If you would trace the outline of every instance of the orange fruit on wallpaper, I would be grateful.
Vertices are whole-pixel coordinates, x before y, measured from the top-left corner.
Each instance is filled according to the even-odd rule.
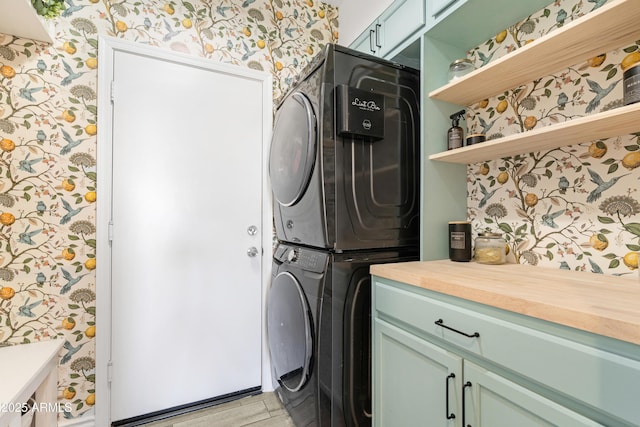
[[[621,164],[626,168],[631,170],[637,168],[640,164],[640,152],[636,151],[635,152],[631,152],[625,155],[622,160]]]
[[[76,324],[75,320],[71,317],[66,317],[68,318],[63,319],[62,323],[62,327],[67,330],[70,330],[74,328]]]
[[[606,54],[601,54],[589,59],[587,62],[590,67],[599,67],[606,59]]]
[[[73,191],[75,188],[75,184],[72,179],[67,178],[69,179],[63,179],[62,185],[63,189],[67,191]]]
[[[607,145],[602,141],[596,141],[598,142],[594,142],[589,146],[588,151],[588,153],[594,158],[601,158],[606,154],[607,150]]]
[[[76,254],[75,255],[75,251],[71,248],[65,248],[62,252],[62,256],[64,259],[69,261],[74,259]]]
[[[282,20],[284,16],[283,16],[282,12],[278,11],[276,13],[276,19],[278,20]]]
[[[88,191],[85,195],[84,197],[87,202],[92,203],[96,201],[97,197],[97,195],[95,191]]]
[[[484,108],[483,109],[487,107],[489,103],[489,100],[487,99],[483,99],[485,100],[480,101],[478,105],[480,108]]]
[[[63,47],[63,48],[68,54],[72,54],[76,53],[77,50],[74,44],[70,42],[64,42]]]
[[[3,287],[1,288],[0,289],[0,299],[4,300],[8,300],[14,297],[15,295],[15,290],[11,287]]]
[[[502,100],[497,104],[496,109],[496,111],[499,113],[503,113],[508,107],[508,103],[506,100]]]
[[[275,64],[275,66],[277,70],[277,71],[281,71],[283,68],[283,64],[281,62],[277,61]]]
[[[64,110],[62,114],[62,118],[67,122],[70,123],[74,122],[76,118],[75,113],[71,110],[67,110],[69,109],[65,110]]]
[[[621,67],[624,72],[627,68],[628,68],[637,63],[640,62],[640,51],[636,51],[630,53],[625,56],[621,62]]]
[[[309,55],[313,55],[314,51],[312,46],[310,45],[309,45],[306,50],[306,51]]]
[[[606,237],[604,235],[600,234],[594,234],[590,237],[589,241],[591,246],[595,249],[599,251],[602,251],[608,247],[608,241]]]
[[[95,405],[95,395],[94,393],[90,393],[85,400],[85,402],[88,406],[92,406]]]
[[[164,5],[164,9],[169,15],[173,15],[175,11],[175,10],[172,5],[167,3],[167,4]]]
[[[535,206],[538,202],[538,197],[536,194],[532,193],[528,193],[525,197],[525,204],[530,207],[531,207]]]
[[[66,387],[63,391],[63,398],[69,400],[74,398],[76,394],[74,387],[70,386],[68,387]]]
[[[495,39],[497,43],[501,43],[506,39],[507,35],[507,30],[505,29],[496,35]]]
[[[126,32],[128,28],[127,24],[124,22],[119,20],[119,21],[116,22],[115,26],[118,31],[124,33],[122,32]]]
[[[537,118],[533,116],[527,116],[524,122],[524,125],[525,129],[530,130],[534,128],[537,124]]]
[[[265,41],[263,40],[258,40],[258,42],[256,44],[258,48],[263,49],[266,45]]]
[[[94,124],[89,124],[85,126],[85,131],[88,135],[92,136],[97,134],[97,126]]]
[[[325,12],[323,10],[319,10],[321,11],[318,11],[318,17],[322,19],[325,17]]]
[[[0,69],[0,75],[1,75],[6,78],[11,78],[15,77],[16,73],[15,69],[12,67],[8,65],[3,65]]]
[[[96,259],[94,258],[90,258],[85,261],[84,265],[87,270],[94,270],[96,267]]]
[[[497,181],[501,184],[503,184],[507,182],[509,178],[508,173],[504,171],[497,175]]]
[[[623,262],[628,268],[633,270],[638,268],[639,260],[639,253],[637,252],[630,252],[626,254],[625,254],[623,258]]]
[[[182,21],[182,23],[183,27],[188,29],[192,27],[192,21],[188,18],[184,18]]]
[[[13,140],[7,138],[3,138],[0,142],[0,149],[1,149],[6,152],[9,152],[14,150],[16,146]]]
[[[0,214],[0,223],[4,225],[12,225],[15,221],[15,216],[12,214],[8,212],[3,212],[5,213]]]
[[[91,57],[86,60],[85,59],[85,64],[88,68],[93,69],[97,68],[98,64],[98,62],[97,58]]]
[[[248,37],[252,34],[250,29],[248,27],[244,27],[242,31],[244,35]]]
[[[208,43],[206,43],[204,47],[206,52],[209,53],[213,53],[214,51],[214,46],[212,44]]]
[[[490,169],[488,164],[487,163],[483,163],[480,167],[480,169],[479,171],[481,175],[486,175],[489,173]]]
[[[96,329],[95,325],[94,325],[87,327],[85,331],[85,335],[90,338],[91,338],[95,337],[96,333]]]

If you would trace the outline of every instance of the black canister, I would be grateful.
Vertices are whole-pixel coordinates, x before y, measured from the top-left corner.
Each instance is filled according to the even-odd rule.
[[[453,221],[449,223],[449,256],[450,260],[460,262],[466,262],[471,261],[472,257],[471,228],[471,223],[468,221]]]
[[[640,102],[640,63],[636,63],[625,70],[623,74],[623,104],[627,105],[635,103]]]

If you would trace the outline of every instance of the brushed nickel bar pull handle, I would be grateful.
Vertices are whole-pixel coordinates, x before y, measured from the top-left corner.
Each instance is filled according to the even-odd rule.
[[[439,319],[433,323],[437,325],[462,335],[471,338],[475,338],[480,337],[479,331],[472,334],[468,334],[464,332],[460,331],[449,326],[445,325],[443,319]]]
[[[451,413],[450,414],[449,405],[449,380],[455,378],[455,374],[451,372],[446,378],[446,417],[448,420],[453,419],[455,419],[455,414]]]

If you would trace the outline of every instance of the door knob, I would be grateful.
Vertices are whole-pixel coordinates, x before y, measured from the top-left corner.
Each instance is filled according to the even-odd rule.
[[[248,235],[253,236],[257,234],[258,230],[257,226],[253,225],[252,225],[248,227],[247,230]]]
[[[258,253],[258,249],[255,247],[249,247],[247,251],[247,255],[250,257],[255,257]]]

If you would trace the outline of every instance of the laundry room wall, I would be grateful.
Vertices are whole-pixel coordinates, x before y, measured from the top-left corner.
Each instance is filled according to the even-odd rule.
[[[59,375],[59,399],[73,408],[64,418],[73,419],[91,411],[95,401],[95,269],[101,266],[95,252],[96,213],[95,204],[101,192],[96,187],[97,95],[97,71],[98,35],[105,35],[272,73],[274,100],[281,98],[296,75],[323,46],[338,39],[338,8],[312,0],[234,0],[208,1],[66,0],[66,10],[55,21],[55,40],[52,45],[0,34],[0,271],[0,346],[57,338],[65,340]],[[180,111],[175,110],[175,124],[180,127]],[[166,85],[182,77],[166,76]]]
[[[510,262],[623,276],[638,280],[638,254],[640,247],[640,194],[638,188],[640,176],[640,133],[594,141],[470,165],[467,172],[468,192],[468,218],[472,221],[475,232],[487,230],[502,232],[508,241]],[[469,133],[485,132],[488,139],[531,130],[623,106],[622,65],[640,61],[640,41],[633,44],[589,58],[573,66],[467,107],[466,117]],[[478,68],[497,59],[570,22],[605,5],[607,1],[559,0],[499,33],[467,53]]]

